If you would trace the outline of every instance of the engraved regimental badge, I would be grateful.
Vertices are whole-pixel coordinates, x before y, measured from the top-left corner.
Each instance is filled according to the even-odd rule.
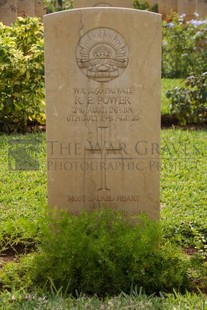
[[[87,78],[94,80],[98,82],[108,82],[119,77],[123,72],[127,68],[129,60],[129,50],[127,44],[125,40],[117,31],[107,28],[97,28],[88,32],[82,36],[78,44],[76,53],[77,63],[80,69]]]

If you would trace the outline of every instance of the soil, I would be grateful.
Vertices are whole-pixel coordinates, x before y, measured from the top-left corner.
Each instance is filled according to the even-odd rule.
[[[19,244],[12,248],[7,249],[7,250],[0,253],[0,268],[2,268],[4,264],[9,262],[11,261],[18,262],[19,260],[19,256],[24,255],[30,253],[34,250],[34,246],[29,246],[25,247],[25,245]]]

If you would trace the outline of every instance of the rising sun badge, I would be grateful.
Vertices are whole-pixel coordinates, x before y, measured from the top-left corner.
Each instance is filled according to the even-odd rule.
[[[84,74],[88,78],[94,80],[98,82],[108,82],[119,77],[123,72],[127,68],[129,60],[129,51],[128,46],[125,40],[117,31],[107,28],[97,28],[88,32],[82,36],[78,44],[76,54],[77,63],[80,69]]]

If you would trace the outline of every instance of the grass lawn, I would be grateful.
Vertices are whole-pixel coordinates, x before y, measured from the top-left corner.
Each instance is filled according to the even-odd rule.
[[[170,129],[162,131],[161,172],[161,218],[164,234],[170,239],[184,248],[188,251],[198,251],[205,261],[207,254],[207,224],[206,220],[207,214],[207,131],[176,130]],[[40,165],[38,171],[15,171],[11,152],[14,148],[14,142],[17,138],[21,140],[22,135],[0,135],[0,246],[1,252],[6,248],[16,248],[17,244],[23,244],[24,248],[32,246],[41,239],[41,225],[44,221],[47,203],[46,184],[46,162],[45,133],[26,135],[29,140],[38,141],[37,155]],[[130,304],[132,309],[207,309],[206,299],[201,295],[174,296],[170,295],[166,298],[148,297],[138,293],[134,296],[128,297],[123,295],[106,301],[103,305],[97,298],[88,299],[81,297],[77,300],[64,298],[56,292],[48,299],[44,297],[39,299],[33,294],[29,295],[23,290],[10,293],[5,291],[0,293],[0,309],[10,309],[13,300],[14,309],[33,309],[37,307],[44,309],[84,309],[116,309],[112,307],[127,308]],[[195,273],[195,281],[201,281],[199,287],[205,291],[207,283],[207,267],[205,263]],[[4,259],[2,255],[0,262]]]

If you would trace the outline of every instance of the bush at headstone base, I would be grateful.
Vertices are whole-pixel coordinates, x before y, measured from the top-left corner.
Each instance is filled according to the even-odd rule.
[[[6,132],[17,131],[24,131],[29,123],[35,123],[44,124],[45,122],[44,84],[44,65],[43,42],[43,26],[39,19],[35,18],[18,18],[18,20],[10,27],[0,24],[0,129]]]
[[[186,79],[185,86],[181,88],[177,87],[171,90],[166,93],[167,98],[169,98],[171,103],[171,113],[175,115],[179,120],[181,125],[194,124],[198,124],[200,125],[207,124],[207,72],[197,76],[195,75],[190,76]]]
[[[144,216],[140,217],[136,217],[136,222],[139,221],[139,225],[134,225],[127,220],[121,213],[117,213],[109,209],[101,209],[92,213],[83,213],[79,216],[73,216],[66,213],[57,221],[57,214],[53,219],[51,223],[50,228],[46,228],[39,254],[33,261],[33,271],[31,277],[33,284],[36,284],[39,288],[44,287],[50,290],[51,285],[66,294],[85,294],[89,295],[94,294],[101,296],[111,296],[119,294],[122,292],[128,293],[135,288],[139,289],[142,288],[146,293],[171,292],[175,289],[179,291],[183,291],[189,287],[188,274],[189,260],[184,257],[175,247],[163,239],[160,225],[157,222],[149,221]]]
[[[193,73],[200,74],[207,71],[207,26],[207,20],[200,20],[194,19],[187,22],[185,19],[185,15],[179,17],[175,12],[172,15],[168,17],[168,20],[163,22],[163,55],[162,72],[162,76],[168,78],[185,78]]]

